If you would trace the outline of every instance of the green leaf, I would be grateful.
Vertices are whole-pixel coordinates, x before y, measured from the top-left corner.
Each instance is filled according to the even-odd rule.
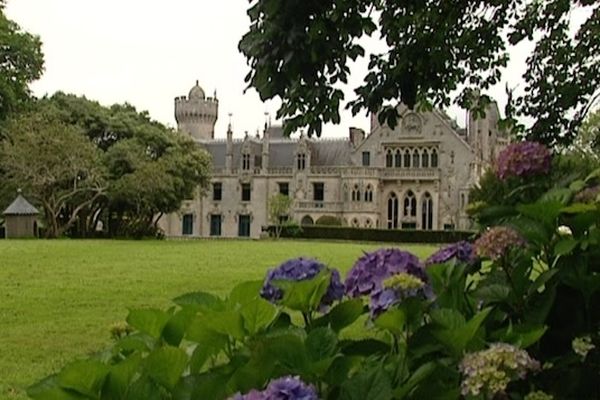
[[[331,309],[328,313],[314,321],[315,326],[328,326],[332,329],[337,332],[355,322],[364,312],[365,308],[361,299],[352,299],[341,302]]]
[[[282,305],[294,310],[300,311],[306,313],[317,309],[324,294],[325,294],[330,283],[331,272],[325,269],[311,279],[299,281],[276,280],[271,283],[283,291],[283,297],[281,301]]]
[[[313,361],[323,360],[336,354],[337,350],[337,344],[338,342],[336,333],[331,329],[322,327],[324,328],[316,328],[309,333],[306,339],[305,344],[309,358]]]
[[[389,400],[393,398],[392,387],[391,380],[383,368],[378,367],[356,374],[342,384],[339,400]]]
[[[580,214],[592,211],[596,211],[598,210],[598,206],[594,204],[580,203],[574,203],[566,207],[562,207],[560,211],[566,214]]]
[[[239,311],[228,310],[226,311],[217,312],[211,311],[205,311],[202,317],[207,325],[213,330],[224,335],[228,335],[240,340],[246,338],[246,332],[244,328],[244,321]]]
[[[476,298],[482,300],[486,304],[501,302],[505,301],[510,295],[511,291],[510,287],[508,285],[500,284],[488,284],[490,285],[483,286],[477,289],[474,294]]]
[[[340,346],[343,354],[350,356],[358,355],[359,356],[365,356],[380,355],[385,354],[391,351],[390,345],[382,341],[375,339],[363,339],[361,340],[345,340],[340,342]]]
[[[260,291],[263,285],[263,280],[257,280],[255,281],[249,281],[243,282],[235,286],[232,290],[228,298],[227,302],[229,303],[230,307],[235,309],[236,306],[241,306],[254,300],[260,298]]]
[[[540,198],[536,204],[545,205],[550,206],[548,218],[555,218],[557,214],[554,214],[557,212],[556,208],[568,204],[571,199],[573,195],[573,191],[569,188],[554,188],[543,194]]]
[[[178,347],[185,334],[186,330],[194,317],[196,312],[190,308],[184,308],[171,317],[163,329],[162,336],[168,344]]]
[[[395,398],[402,399],[407,395],[423,381],[428,378],[435,371],[437,367],[436,363],[432,362],[429,362],[422,365],[413,372],[408,380],[398,388],[394,391]]]
[[[395,308],[391,308],[380,315],[375,319],[374,324],[378,327],[387,330],[391,332],[395,335],[399,336],[403,334],[406,321],[406,314],[403,309]]]
[[[278,309],[271,303],[261,298],[255,298],[249,302],[245,303],[240,310],[243,320],[243,324],[247,332],[252,336],[272,324],[277,317],[278,313]]]
[[[171,390],[172,390],[180,379],[188,363],[188,358],[185,352],[181,349],[170,346],[166,346],[156,349],[145,359],[145,370],[152,379],[159,384]]]
[[[459,328],[463,327],[466,323],[465,317],[458,311],[453,309],[444,308],[442,309],[435,309],[431,311],[430,315],[432,319],[432,322],[444,328],[451,329]]]
[[[523,325],[515,327],[511,327],[504,335],[501,339],[504,342],[513,344],[518,346],[522,348],[526,348],[538,342],[548,329],[547,326],[534,326],[534,327]]]
[[[557,256],[563,256],[568,254],[572,252],[577,246],[579,242],[573,238],[569,237],[567,238],[562,239],[558,242],[557,242],[554,248],[554,254]]]
[[[103,389],[103,399],[119,399],[123,398],[141,363],[141,354],[135,354],[117,364],[110,367],[110,371]]]
[[[151,378],[146,375],[144,375],[132,383],[128,390],[125,398],[128,400],[162,400],[161,389],[158,384],[151,380]]]
[[[52,375],[27,388],[26,392],[29,397],[35,400],[79,400],[88,399],[88,397],[74,392],[67,391],[59,387],[57,380],[57,375]]]
[[[528,291],[528,295],[530,296],[543,286],[558,273],[559,270],[556,268],[552,268],[554,269],[547,270],[543,272],[540,274],[529,288]]]
[[[200,371],[209,357],[216,355],[227,346],[228,341],[228,337],[213,330],[208,327],[203,319],[197,317],[190,325],[187,331],[186,336],[188,340],[198,343],[192,355],[190,366],[192,373],[196,373]]]
[[[183,307],[191,307],[195,309],[223,310],[223,300],[212,294],[201,291],[187,293],[177,297],[173,301],[174,303]]]
[[[86,360],[84,361],[77,361],[68,365],[61,370],[57,377],[58,384],[63,388],[72,390],[89,397],[98,398],[102,387],[110,369],[104,364],[96,360]]]
[[[432,332],[433,336],[443,343],[452,355],[456,356],[460,356],[474,337],[481,325],[493,308],[488,307],[478,313],[463,326],[452,328],[441,328],[433,329]]]
[[[140,331],[147,334],[156,339],[160,338],[164,327],[170,318],[169,314],[161,310],[155,309],[138,309],[136,310],[131,310],[126,320],[128,324]]]

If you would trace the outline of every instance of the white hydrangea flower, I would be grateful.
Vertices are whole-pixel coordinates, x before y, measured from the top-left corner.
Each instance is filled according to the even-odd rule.
[[[569,226],[563,225],[558,227],[557,232],[560,236],[571,236],[573,235],[572,231]]]

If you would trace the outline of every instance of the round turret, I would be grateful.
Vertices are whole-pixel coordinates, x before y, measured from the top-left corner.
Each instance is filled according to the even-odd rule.
[[[179,130],[186,133],[196,140],[209,140],[214,138],[214,127],[218,117],[218,100],[214,97],[206,97],[203,89],[199,85],[197,80],[196,85],[192,87],[187,98],[183,96],[175,98],[175,117]]]

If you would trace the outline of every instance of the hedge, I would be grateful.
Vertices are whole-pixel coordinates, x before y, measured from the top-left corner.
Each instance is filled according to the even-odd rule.
[[[289,237],[311,239],[332,239],[362,241],[390,242],[413,243],[451,243],[472,238],[477,233],[472,231],[465,231],[447,230],[443,231],[423,230],[400,230],[370,229],[347,227],[317,226],[303,226],[301,227],[284,227],[281,237]],[[274,230],[274,226],[269,226],[268,230],[272,237]]]

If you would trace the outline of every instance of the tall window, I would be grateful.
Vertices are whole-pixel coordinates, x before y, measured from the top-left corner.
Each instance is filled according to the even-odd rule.
[[[249,170],[250,168],[250,154],[243,154],[242,157],[242,169],[245,170]]]
[[[427,149],[424,149],[423,152],[421,162],[422,160],[422,167],[425,168],[429,168],[429,154]]]
[[[363,152],[362,153],[362,165],[367,167],[370,166],[370,153],[369,151],[365,151]]]
[[[388,219],[387,223],[388,229],[398,229],[398,199],[395,193],[393,191],[388,198]]]
[[[241,200],[245,202],[247,202],[251,201],[251,185],[248,183],[243,183],[242,186],[242,191]]]
[[[353,202],[360,201],[361,197],[361,194],[358,184],[354,185],[351,196]]]
[[[390,168],[393,167],[393,155],[392,150],[388,149],[386,153],[386,167]]]
[[[210,217],[210,236],[221,236],[222,220],[222,216],[219,214],[211,214]]]
[[[406,168],[410,168],[411,155],[409,150],[407,148],[404,153],[404,157],[403,159],[404,163],[404,167]]]
[[[306,154],[302,153],[298,153],[300,154],[297,154],[297,169],[300,170],[305,170],[306,166]]]
[[[316,201],[324,201],[324,183],[313,183],[313,200]]]
[[[401,167],[402,159],[401,153],[399,149],[397,149],[395,153],[395,167],[397,168]]]
[[[438,166],[438,157],[437,150],[435,149],[432,150],[431,159],[431,167],[433,168],[437,168]]]
[[[409,190],[406,194],[404,198],[404,202],[403,215],[406,217],[416,217],[417,213],[417,207],[416,198],[413,192]]]
[[[214,183],[213,184],[213,201],[221,201],[222,199],[222,183],[220,182],[216,182]]]
[[[279,189],[279,193],[286,196],[289,196],[289,183],[287,182],[279,182],[278,185]]]
[[[433,200],[430,194],[426,192],[422,200],[422,208],[421,213],[422,223],[421,227],[425,230],[433,230]]]
[[[366,188],[364,198],[365,202],[372,202],[373,200],[373,189],[371,185],[369,183]]]
[[[418,149],[414,149],[413,153],[413,157],[412,164],[414,168],[419,168],[420,164],[420,157]]]
[[[184,214],[182,220],[182,235],[192,235],[193,233],[193,214]]]
[[[243,237],[249,237],[250,235],[250,229],[251,225],[250,216],[248,215],[239,215],[238,220],[238,236]]]

